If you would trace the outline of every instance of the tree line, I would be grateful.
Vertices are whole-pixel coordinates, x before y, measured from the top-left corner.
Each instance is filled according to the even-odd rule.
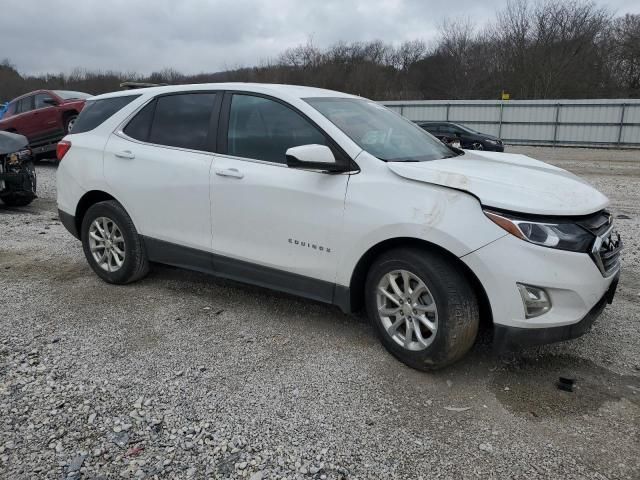
[[[339,90],[379,100],[426,99],[496,99],[505,91],[516,99],[579,98],[640,98],[640,14],[616,16],[606,8],[585,0],[544,0],[534,3],[523,0],[510,0],[504,9],[497,12],[495,20],[484,25],[477,25],[465,18],[450,18],[442,23],[438,37],[431,43],[416,39],[395,46],[378,40],[366,42],[340,42],[326,48],[319,48],[310,40],[305,44],[286,50],[275,58],[262,61],[256,66],[220,72],[186,75],[169,68],[146,75],[129,72],[75,70],[69,74],[21,75],[8,59],[0,64],[0,102],[39,88],[77,90],[97,94],[119,89],[123,80],[174,84],[237,81],[297,84]]]

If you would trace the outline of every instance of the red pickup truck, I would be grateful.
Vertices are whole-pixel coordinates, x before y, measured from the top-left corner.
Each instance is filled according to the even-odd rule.
[[[0,120],[0,131],[14,132],[25,136],[34,155],[38,155],[55,150],[57,142],[63,138],[71,129],[78,115],[83,108],[86,100],[92,95],[86,93],[62,90],[38,90],[18,97],[10,102],[6,111]]]

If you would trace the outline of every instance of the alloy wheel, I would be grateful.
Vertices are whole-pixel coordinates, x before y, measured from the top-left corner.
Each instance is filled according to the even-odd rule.
[[[114,272],[120,269],[124,263],[126,255],[125,250],[125,242],[124,237],[120,229],[114,221],[107,217],[97,217],[91,224],[89,230],[89,245],[91,253],[96,263],[104,270],[108,272]]]
[[[378,313],[383,326],[389,336],[399,345],[411,351],[420,351],[426,349],[434,341],[438,326],[438,315],[436,303],[430,291],[423,281],[414,274],[406,270],[394,270],[384,275],[378,283],[376,297]]]

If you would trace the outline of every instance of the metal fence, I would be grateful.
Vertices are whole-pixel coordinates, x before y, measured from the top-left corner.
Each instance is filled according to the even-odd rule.
[[[504,101],[482,100],[422,101],[392,101],[380,102],[411,120],[417,121],[424,120],[449,121],[463,124],[475,130],[502,138],[505,143],[529,145],[547,145],[621,147],[640,147],[640,99],[602,100],[512,100]]]

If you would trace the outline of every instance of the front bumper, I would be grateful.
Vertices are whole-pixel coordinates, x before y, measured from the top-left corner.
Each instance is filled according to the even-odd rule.
[[[508,234],[493,242],[461,258],[475,274],[485,290],[491,309],[494,326],[500,335],[501,330],[512,332],[511,336],[521,340],[523,336],[531,337],[531,341],[536,344],[570,338],[578,332],[584,333],[586,327],[574,327],[582,322],[588,323],[587,317],[596,317],[597,307],[611,290],[617,281],[619,269],[608,276],[603,275],[592,258],[587,254],[553,249],[532,244]],[[543,288],[551,298],[551,309],[538,317],[527,318],[517,283]]]
[[[504,152],[504,144],[495,144],[485,143],[485,150],[497,152]]]
[[[579,322],[563,326],[547,328],[537,328],[539,329],[511,327],[503,325],[494,325],[493,340],[493,346],[496,351],[513,351],[525,347],[554,343],[573,339],[588,333],[595,321],[600,315],[608,304],[612,303],[616,291],[619,273],[603,297],[596,304]]]
[[[7,195],[34,198],[36,198],[36,194],[34,190],[32,178],[28,172],[22,172],[18,173],[0,173],[0,197]]]

